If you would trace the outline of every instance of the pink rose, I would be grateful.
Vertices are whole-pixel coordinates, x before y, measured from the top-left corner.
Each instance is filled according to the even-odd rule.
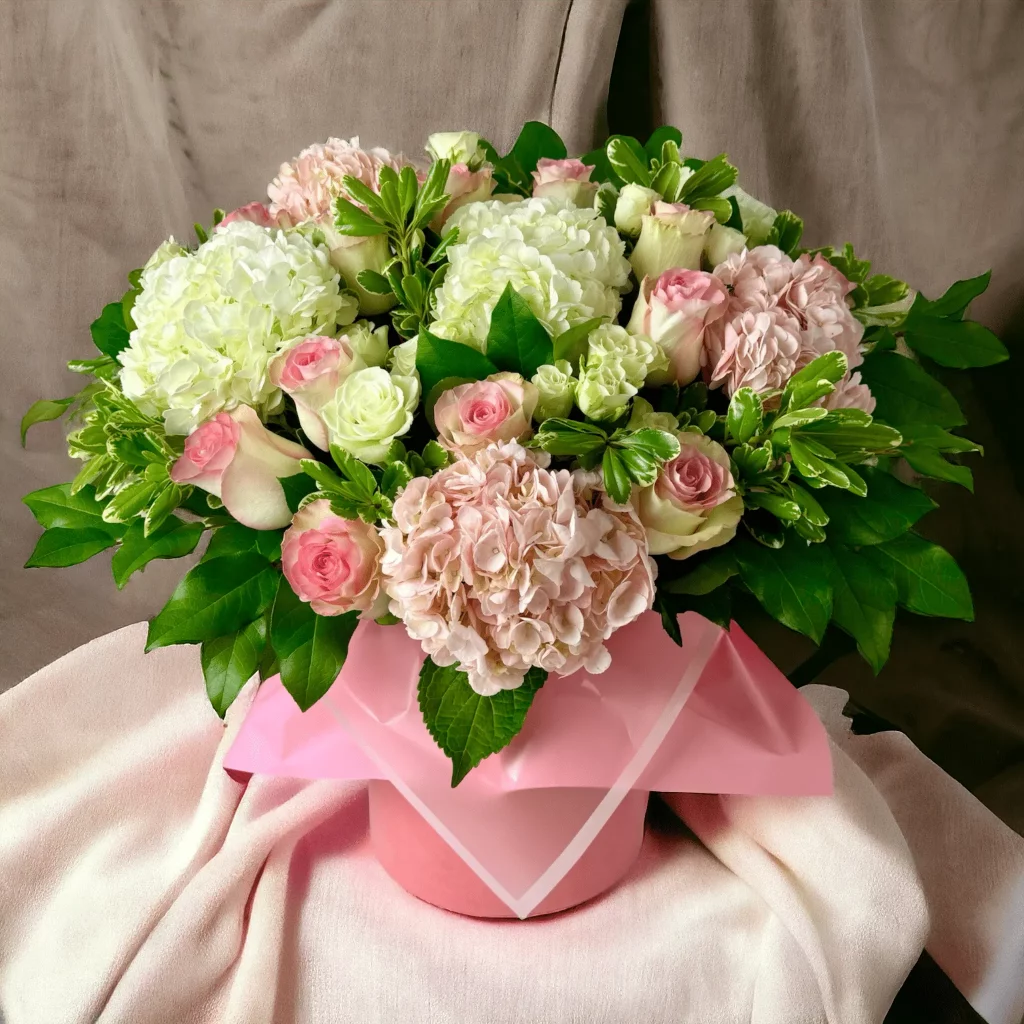
[[[705,375],[712,387],[723,386],[729,396],[742,387],[749,387],[758,393],[783,387],[798,367],[803,347],[799,322],[790,314],[778,307],[760,311],[749,309],[728,320],[723,319],[715,323],[707,333],[703,355]]]
[[[299,445],[278,436],[265,428],[252,408],[242,405],[227,413],[221,413],[197,427],[186,439],[184,452],[171,469],[170,476],[175,483],[197,486],[221,498],[227,511],[242,524],[258,530],[275,529],[286,526],[292,517],[279,479],[301,472],[300,459],[310,458],[310,453]]]
[[[483,380],[460,385],[442,393],[434,407],[434,417],[440,443],[451,450],[469,456],[493,442],[503,442],[527,438],[532,432],[530,423],[539,398],[538,388],[515,373],[501,372]]]
[[[451,198],[442,212],[430,224],[438,232],[451,215],[459,208],[470,203],[488,199],[496,186],[492,176],[492,167],[487,163],[475,171],[471,171],[465,163],[457,163],[450,169],[445,190]]]
[[[652,379],[653,383],[666,383],[671,380],[684,385],[694,380],[699,375],[706,327],[724,316],[730,297],[721,282],[712,275],[701,271],[673,269],[666,271],[655,280],[644,278],[628,327],[632,333],[646,335],[662,347],[668,357],[670,369],[664,380]]]
[[[365,363],[355,352],[346,335],[336,339],[315,335],[306,338],[276,356],[269,365],[268,374],[272,383],[294,399],[301,427],[311,442],[325,452],[329,447],[328,430],[319,415],[320,409],[333,397],[341,382],[354,371],[364,367]]]
[[[265,228],[278,227],[277,219],[272,216],[266,206],[260,202],[254,201],[237,208],[226,214],[216,227],[223,227],[237,221],[247,221]]]
[[[592,207],[599,186],[589,180],[594,168],[575,158],[561,159],[539,158],[536,170],[532,172],[534,183],[532,195],[536,197],[544,197],[567,200],[580,207]]]
[[[385,546],[375,527],[360,520],[346,519],[332,512],[329,501],[322,499],[311,502],[296,513],[282,540],[282,571],[295,594],[303,601],[308,602],[318,615],[332,616],[355,610],[366,613],[383,614],[386,606],[382,600],[379,612],[376,606],[380,589],[379,565]]]
[[[678,268],[696,270],[700,268],[701,259],[710,230],[715,221],[714,215],[705,211],[694,210],[682,203],[673,204],[656,201],[650,214],[643,216],[639,239],[630,258],[636,277],[641,280],[645,277],[657,278],[666,270]]]
[[[705,435],[682,433],[679,437],[681,447],[680,454],[664,465],[655,484],[633,493],[638,515],[646,530],[650,554],[666,554],[676,559],[685,558],[700,551],[725,544],[733,538],[743,510],[742,498],[736,494],[727,451]]]

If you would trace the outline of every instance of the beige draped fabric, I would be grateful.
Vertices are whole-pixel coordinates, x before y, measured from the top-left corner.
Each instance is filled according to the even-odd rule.
[[[605,134],[605,100],[615,64],[615,129],[674,122],[699,156],[727,149],[751,192],[804,215],[811,242],[850,240],[878,266],[935,293],[953,279],[993,268],[993,288],[977,305],[977,315],[1011,340],[1021,332],[1024,247],[1024,5],[1017,0],[561,0],[74,0],[0,0],[0,297],[4,395],[0,407],[0,689],[76,645],[157,610],[183,571],[182,562],[155,562],[119,593],[110,580],[107,554],[68,570],[21,570],[39,531],[18,496],[71,476],[59,425],[39,425],[20,450],[16,424],[31,400],[71,394],[79,381],[62,364],[90,352],[88,325],[165,235],[187,236],[194,220],[262,195],[279,162],[330,133],[417,153],[429,129],[471,126],[506,147],[525,118],[549,119],[577,152]],[[826,676],[899,725],[1020,829],[1024,804],[1024,678],[1017,629],[1022,609],[1021,483],[1015,364],[952,380],[971,418],[971,435],[987,446],[974,498],[949,486],[925,529],[962,559],[976,593],[978,623],[900,622],[891,666],[875,681],[866,667],[848,658]],[[801,640],[779,628],[757,637],[786,668],[807,652]]]

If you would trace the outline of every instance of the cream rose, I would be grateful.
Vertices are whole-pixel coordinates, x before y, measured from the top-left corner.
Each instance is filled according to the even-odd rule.
[[[633,500],[639,517],[646,530],[650,554],[665,554],[674,559],[684,559],[698,552],[728,543],[734,536],[743,511],[743,500],[735,491],[728,454],[722,446],[704,435],[689,433],[678,434],[681,446],[680,454],[664,465],[656,482],[651,486],[634,493]]]
[[[566,417],[571,410],[575,393],[576,381],[573,376],[571,363],[566,360],[559,360],[552,364],[546,364],[539,367],[536,374],[532,378],[532,383],[538,390],[538,403],[535,412],[536,421],[540,422],[550,417]]]
[[[433,160],[449,159],[453,164],[477,165],[487,157],[480,143],[480,136],[476,133],[468,131],[434,133],[428,136],[426,150]]]
[[[379,367],[369,367],[355,372],[348,376],[320,412],[327,429],[330,440],[363,462],[375,463],[383,459],[392,441],[408,432],[412,424],[420,392],[418,378],[393,375]]]
[[[747,246],[747,239],[741,231],[717,223],[712,226],[707,239],[705,251],[708,265],[713,267],[723,262],[731,255],[742,252]]]
[[[655,202],[661,199],[661,195],[652,189],[634,183],[630,183],[623,186],[617,199],[614,214],[615,227],[620,233],[634,238],[640,234],[643,217],[650,214]]]
[[[630,258],[636,277],[641,280],[645,277],[656,278],[666,270],[676,268],[696,270],[700,268],[702,255],[708,235],[715,220],[713,214],[704,211],[694,210],[682,203],[672,204],[656,201],[650,214],[643,216],[640,236]]]
[[[368,236],[348,236],[341,234],[329,226],[322,226],[329,249],[330,264],[338,270],[348,288],[357,295],[359,312],[364,315],[374,316],[389,310],[397,300],[393,294],[383,295],[367,291],[358,281],[358,274],[366,269],[380,273],[391,258],[387,237],[383,234]]]

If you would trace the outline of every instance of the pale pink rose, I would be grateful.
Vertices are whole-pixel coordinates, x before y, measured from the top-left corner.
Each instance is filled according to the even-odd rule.
[[[656,482],[651,486],[635,492],[633,499],[641,522],[647,531],[649,549],[652,554],[666,554],[675,559],[683,559],[700,551],[725,544],[733,538],[743,511],[743,500],[736,492],[728,455],[723,447],[704,435],[684,433],[679,434],[680,454],[664,465]]]
[[[464,455],[469,455],[493,442],[524,440],[532,434],[532,417],[539,398],[536,386],[514,373],[503,372],[492,375],[485,380],[462,384],[442,393],[434,407],[434,418],[440,443],[448,449]]]
[[[332,399],[341,382],[355,370],[363,368],[366,364],[354,351],[347,337],[333,338],[315,335],[301,340],[278,355],[269,363],[268,372],[270,381],[294,399],[302,429],[313,444],[325,452],[329,447],[328,431],[318,412]]]
[[[664,380],[648,377],[651,382],[657,384],[672,381],[685,385],[694,380],[700,372],[706,327],[725,315],[729,299],[728,291],[715,276],[701,271],[675,269],[666,271],[656,279],[643,278],[628,327],[631,333],[646,335],[662,347],[668,357],[670,368]]]
[[[306,449],[269,431],[252,408],[242,405],[227,413],[220,413],[195,429],[186,440],[183,454],[172,467],[170,477],[176,483],[197,486],[220,498],[228,512],[242,524],[258,530],[276,529],[287,525],[292,517],[279,479],[302,472],[300,460],[311,457]]]
[[[458,208],[473,202],[483,201],[489,198],[495,187],[495,183],[492,176],[493,170],[490,164],[485,164],[476,171],[471,171],[465,163],[458,163],[450,168],[445,190],[451,198],[443,210],[434,220],[431,225],[438,232],[447,220]]]
[[[845,375],[836,385],[836,390],[822,399],[818,404],[830,410],[839,409],[855,409],[871,414],[875,411],[876,401],[867,385],[863,383],[859,372],[853,372]]]
[[[355,610],[372,615],[383,614],[384,606],[377,607],[380,590],[379,566],[384,544],[376,528],[362,521],[343,518],[332,511],[328,500],[320,499],[309,503],[296,513],[282,540],[282,572],[296,595],[319,615],[332,616]]]
[[[713,214],[693,209],[682,203],[672,204],[657,200],[653,206],[651,213],[643,216],[640,236],[630,258],[636,277],[641,280],[645,277],[656,278],[669,269],[699,269],[707,238],[715,219]]]
[[[856,286],[819,253],[812,258],[806,254],[799,257],[792,266],[791,279],[779,298],[779,305],[788,310],[799,320],[804,333],[804,355],[801,361],[802,366],[828,351],[839,350],[845,354],[851,370],[863,362],[860,345],[865,328],[852,314],[847,297]]]
[[[387,165],[398,172],[404,163],[403,159],[379,148],[363,151],[356,137],[348,141],[330,137],[324,144],[315,144],[302,151],[292,162],[282,164],[278,175],[268,187],[270,201],[269,214],[277,219],[286,214],[293,225],[308,220],[333,220],[332,204],[336,197],[346,195],[343,183],[344,175],[350,175],[372,189],[377,190],[380,169]]]
[[[567,200],[580,207],[592,207],[599,185],[590,181],[590,176],[594,168],[575,158],[562,159],[540,158],[532,175],[534,182],[532,196]]]
[[[272,216],[266,206],[260,202],[254,201],[233,210],[226,214],[218,224],[218,228],[224,227],[236,221],[247,221],[265,228],[278,227],[276,218]]]
[[[438,665],[460,665],[474,690],[485,695],[520,686],[529,668],[535,666],[561,676],[583,669],[594,674],[605,670],[611,660],[604,643],[612,633],[652,607],[656,567],[648,555],[644,530],[631,507],[614,506],[603,493],[578,483],[567,469],[553,471],[515,442],[488,446],[429,477],[416,478],[399,494],[394,507],[395,526],[381,530],[387,548],[381,566],[392,613],[402,618],[409,633]]]
[[[783,387],[797,368],[803,348],[799,323],[791,314],[776,307],[761,311],[747,310],[730,319],[718,321],[707,331],[703,356],[705,377],[712,387],[724,386],[725,393],[730,396],[739,388],[748,387],[760,392]]]

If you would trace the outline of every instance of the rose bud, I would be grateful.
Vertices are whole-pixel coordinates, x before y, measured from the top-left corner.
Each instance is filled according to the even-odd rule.
[[[732,254],[742,252],[747,246],[747,240],[743,232],[716,223],[712,227],[707,239],[705,251],[708,265],[715,267],[726,260]]]
[[[282,571],[295,594],[318,614],[326,616],[338,615],[355,610],[372,615],[386,611],[386,598],[380,600],[379,563],[384,550],[384,543],[375,527],[362,521],[343,518],[332,511],[328,500],[320,499],[309,503],[296,513],[282,540]]]
[[[700,268],[701,258],[707,237],[715,218],[711,213],[692,209],[681,203],[674,204],[656,202],[651,213],[642,217],[642,226],[639,238],[630,259],[637,278],[642,280],[645,276],[655,278],[666,270],[676,268],[696,270]]]
[[[593,207],[598,188],[597,183],[590,182],[590,176],[594,168],[575,158],[563,159],[540,158],[532,175],[534,182],[532,196],[567,200],[579,207]]]
[[[434,407],[433,413],[440,444],[463,455],[470,455],[492,443],[527,438],[532,432],[532,418],[539,396],[537,388],[518,374],[503,372],[492,375],[485,380],[459,385],[441,394]]]
[[[621,233],[635,238],[641,231],[643,217],[649,214],[655,202],[661,199],[661,195],[652,189],[634,183],[630,183],[623,186],[618,197],[614,212],[615,227]]]
[[[684,385],[694,380],[700,372],[705,327],[725,315],[728,303],[728,292],[715,276],[701,271],[672,269],[665,272],[656,279],[644,278],[628,326],[630,331],[646,335],[662,347],[671,366],[662,379],[652,376],[652,383],[663,384],[672,381]]]
[[[492,169],[490,165],[485,165],[475,171],[470,171],[466,163],[460,163],[453,166],[449,172],[446,187],[446,191],[451,198],[441,213],[431,222],[431,226],[435,231],[440,232],[448,218],[459,208],[470,203],[486,200],[490,197],[495,185],[492,176]]]
[[[224,227],[236,221],[248,221],[262,227],[267,228],[277,227],[278,223],[276,217],[272,216],[266,206],[260,202],[254,201],[233,210],[226,214],[216,226],[218,228]]]
[[[241,404],[229,413],[221,413],[197,427],[186,439],[183,453],[171,468],[170,477],[175,483],[196,486],[220,498],[228,512],[242,524],[257,530],[276,529],[287,525],[292,517],[279,479],[303,472],[299,461],[311,457],[305,448],[268,431],[252,408]]]
[[[329,250],[329,258],[332,265],[341,275],[347,288],[356,294],[360,313],[367,316],[375,316],[392,308],[397,300],[393,293],[383,295],[367,291],[358,281],[358,274],[365,269],[380,273],[391,258],[387,235],[355,236],[343,235],[327,224],[321,225]]]

